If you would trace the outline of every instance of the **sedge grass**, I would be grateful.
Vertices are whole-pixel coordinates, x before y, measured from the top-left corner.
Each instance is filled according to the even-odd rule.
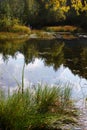
[[[27,88],[25,91],[24,89],[22,94],[20,88],[19,91],[14,92],[11,96],[11,93],[6,99],[4,93],[0,95],[0,127],[6,130],[31,130],[35,128],[41,129],[43,127],[48,127],[51,123],[52,122],[56,120],[59,120],[61,123],[62,125],[62,120],[60,120],[60,116],[61,118],[69,116],[69,118],[72,117],[72,113],[71,115],[65,114],[64,116],[64,113],[68,113],[68,112],[64,112],[68,110],[71,114],[71,107],[69,111],[69,107],[71,99],[71,89],[68,87],[65,88],[65,89],[58,86],[51,87],[47,85],[39,85],[34,87],[36,87],[36,89],[32,90],[31,88]],[[2,93],[1,91],[0,93]],[[63,107],[64,106],[66,107]]]

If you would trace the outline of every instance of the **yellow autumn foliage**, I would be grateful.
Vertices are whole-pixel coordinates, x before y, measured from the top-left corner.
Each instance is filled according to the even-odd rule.
[[[81,0],[72,0],[72,7],[76,10],[77,14],[80,14],[80,12],[87,11],[87,1],[86,0],[84,1],[84,5],[83,5]]]
[[[69,10],[69,6],[66,6],[66,0],[51,0],[47,2],[46,7],[47,8],[48,8],[52,7],[53,11],[61,10],[61,11],[65,12]]]
[[[67,6],[67,0],[51,0],[47,1],[45,5],[46,9],[50,9],[56,12],[57,11],[62,11],[64,13],[68,12],[70,8],[70,6]],[[81,0],[71,0],[71,7],[74,8],[78,15],[79,14],[81,13],[79,12],[87,11],[87,1],[85,0],[84,1],[84,5],[83,5]]]

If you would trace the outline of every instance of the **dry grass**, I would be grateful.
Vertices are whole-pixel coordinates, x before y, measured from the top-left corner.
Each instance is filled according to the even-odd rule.
[[[67,26],[55,26],[43,28],[47,31],[51,31],[58,32],[75,32],[80,30],[81,29],[75,26],[65,25]]]
[[[2,30],[4,31],[0,31],[0,40],[5,40],[18,39],[26,39],[24,38],[29,37],[30,32],[31,34],[31,29],[28,27],[23,25],[15,24],[14,25],[9,27],[9,30],[4,30],[6,31]]]
[[[17,32],[21,33],[21,32],[25,34],[30,34],[31,32],[30,28],[22,25],[14,25],[11,30],[12,32],[16,32],[19,33]]]
[[[23,32],[19,33],[7,32],[0,32],[0,40],[6,40],[19,39],[25,39],[29,37],[29,35],[27,34],[21,33]]]
[[[62,35],[63,39],[70,40],[72,39],[76,39],[77,37],[71,34],[69,34],[71,35],[66,34]]]

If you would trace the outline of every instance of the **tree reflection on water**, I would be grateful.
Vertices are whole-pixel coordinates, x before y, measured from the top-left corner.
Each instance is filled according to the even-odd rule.
[[[74,74],[78,74],[83,77],[86,78],[87,78],[87,44],[87,40],[70,40],[66,41],[50,40],[38,40],[32,39],[30,40],[25,42],[13,41],[1,41],[0,44],[0,52],[2,56],[4,62],[9,62],[10,57],[15,58],[16,60],[18,53],[19,53],[24,55],[24,59],[26,64],[32,63],[34,62],[36,58],[41,59],[44,61],[45,66],[53,66],[53,67],[56,72],[58,68],[63,64],[64,66],[69,68]]]

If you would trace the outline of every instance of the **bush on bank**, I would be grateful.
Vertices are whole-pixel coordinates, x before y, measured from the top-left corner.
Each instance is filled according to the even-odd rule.
[[[5,17],[1,19],[0,22],[0,31],[3,32],[8,32],[19,33],[30,34],[31,30],[29,27],[22,25],[18,19],[9,19]]]

